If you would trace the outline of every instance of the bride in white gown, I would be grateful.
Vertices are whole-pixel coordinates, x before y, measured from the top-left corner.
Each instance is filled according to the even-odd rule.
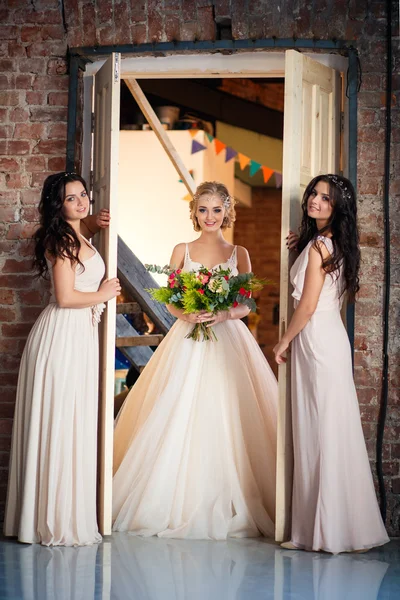
[[[205,313],[187,314],[171,306],[167,307],[177,320],[128,395],[117,419],[115,431],[113,501],[114,531],[128,531],[137,535],[179,538],[218,539],[274,535],[277,390],[276,379],[257,343],[241,319],[249,313],[246,306],[241,305],[213,316]],[[231,225],[235,217],[233,201],[223,183],[205,183],[199,186],[190,207],[195,230],[201,232],[200,238],[189,244],[178,244],[173,251],[170,265],[188,271],[194,271],[203,265],[211,270],[221,266],[231,269],[233,274],[252,271],[249,256],[246,248],[233,246],[223,239],[222,230]],[[185,338],[196,322],[212,322],[218,342],[200,342]]]

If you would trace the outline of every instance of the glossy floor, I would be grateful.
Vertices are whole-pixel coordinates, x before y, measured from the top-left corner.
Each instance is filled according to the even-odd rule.
[[[131,600],[390,600],[400,600],[400,540],[393,541],[385,546],[365,554],[333,556],[326,554],[287,551],[264,539],[230,540],[226,542],[169,540],[154,538],[143,539],[124,534],[115,534],[100,545],[75,548],[48,548],[37,545],[24,545],[8,540],[0,540],[0,599],[47,600],[90,600],[94,599]]]

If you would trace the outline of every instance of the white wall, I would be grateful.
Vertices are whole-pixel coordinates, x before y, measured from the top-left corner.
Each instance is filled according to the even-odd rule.
[[[142,262],[163,265],[168,263],[174,246],[181,242],[190,242],[198,237],[189,218],[189,205],[183,198],[188,193],[184,184],[179,182],[180,178],[153,131],[127,131],[121,130],[120,137],[118,203],[118,233]],[[170,139],[188,169],[192,170],[196,185],[204,181],[216,180],[224,183],[233,194],[234,182],[234,159],[225,164],[225,151],[216,156],[213,144],[209,143],[204,133],[200,131],[194,138],[208,149],[191,155],[192,138],[187,131],[167,131]],[[159,283],[165,283],[165,278],[155,277]]]

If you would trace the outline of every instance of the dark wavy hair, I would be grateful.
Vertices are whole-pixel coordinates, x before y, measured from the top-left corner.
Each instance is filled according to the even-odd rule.
[[[349,302],[354,302],[356,295],[359,290],[359,274],[360,260],[359,237],[357,222],[357,208],[355,191],[350,181],[342,176],[329,174],[325,175],[319,175],[310,181],[304,193],[302,204],[302,220],[299,234],[298,249],[300,253],[311,240],[313,247],[320,253],[322,260],[322,267],[326,273],[339,276],[339,267],[343,264],[344,287],[340,294],[347,292]],[[325,182],[329,185],[329,198],[333,210],[328,223],[323,229],[318,230],[316,220],[308,216],[308,199],[315,187],[320,181]],[[320,246],[317,242],[318,235],[325,235],[329,233],[332,237],[333,247],[333,253],[324,259]]]
[[[88,194],[86,182],[81,176],[75,173],[64,172],[51,175],[45,180],[39,205],[40,225],[33,237],[35,243],[33,265],[39,276],[48,277],[48,265],[46,259],[46,253],[53,258],[68,258],[72,264],[77,264],[84,268],[83,264],[78,258],[81,243],[75,231],[64,218],[62,211],[65,199],[65,192],[67,183],[77,181],[81,182]]]

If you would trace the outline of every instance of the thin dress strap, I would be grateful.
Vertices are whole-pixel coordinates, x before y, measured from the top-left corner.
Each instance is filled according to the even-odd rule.
[[[187,266],[190,260],[189,249],[187,242],[185,245],[185,250],[184,261],[182,269],[185,270],[187,270]]]
[[[235,245],[231,256],[229,260],[229,261],[235,268],[237,265],[237,246]]]

